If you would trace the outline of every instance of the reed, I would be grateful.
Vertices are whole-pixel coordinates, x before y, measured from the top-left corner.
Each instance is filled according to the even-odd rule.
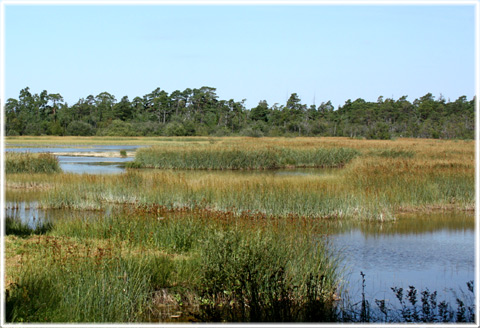
[[[154,147],[139,149],[136,154],[135,162],[129,165],[132,167],[144,167],[168,169],[201,169],[224,170],[253,169],[270,169],[290,167],[339,167],[343,166],[356,156],[358,152],[352,149],[345,148],[317,149],[313,149],[271,148],[260,149],[240,148],[229,148],[215,147],[206,147],[199,149],[193,148],[167,149],[163,147]]]
[[[47,257],[39,263],[32,262],[23,265],[23,270],[13,288],[9,288],[6,304],[6,320],[11,322],[136,322],[144,319],[149,300],[163,268],[168,263],[159,258],[122,258],[106,253],[104,249],[98,248],[94,256],[86,258],[80,258],[74,255],[68,256],[59,256],[46,253]],[[57,251],[62,247],[56,243]]]
[[[451,162],[446,166],[438,162],[433,162],[416,159],[393,158],[380,161],[372,158],[357,158],[344,169],[325,174],[297,176],[260,175],[251,173],[239,174],[224,172],[219,173],[206,171],[195,172],[183,171],[132,171],[116,176],[85,176],[63,175],[56,180],[54,188],[47,190],[41,202],[45,207],[56,208],[89,209],[101,210],[113,204],[124,204],[132,207],[147,206],[157,204],[173,210],[185,208],[193,209],[198,207],[220,211],[232,211],[239,215],[248,214],[261,214],[269,216],[284,217],[291,216],[317,218],[352,218],[364,220],[388,220],[400,213],[416,210],[445,209],[470,210],[474,205],[474,166]]]
[[[57,157],[51,154],[47,153],[23,153],[5,152],[5,173],[9,174],[10,173],[53,173],[62,172]]]
[[[233,212],[238,215],[261,215],[281,217],[338,218],[355,218],[363,220],[389,220],[404,212],[441,209],[472,210],[474,206],[474,148],[472,142],[407,139],[394,141],[356,140],[341,138],[263,138],[255,144],[249,138],[216,138],[213,143],[200,144],[184,142],[181,148],[165,146],[142,150],[137,154],[169,154],[171,167],[222,168],[259,168],[273,165],[264,164],[271,160],[276,165],[308,166],[312,163],[338,163],[352,157],[344,167],[300,176],[276,175],[252,171],[238,172],[178,170],[134,170],[115,176],[60,174],[7,174],[7,190],[18,189],[43,190],[40,201],[43,207],[100,210],[116,205],[127,205],[133,208],[157,205],[173,210],[202,208],[216,211]],[[220,165],[220,161],[236,164]],[[342,150],[352,149],[342,155]],[[215,158],[216,153],[224,155]]]
[[[18,241],[15,250],[25,255],[15,277],[6,277],[10,282],[7,293],[7,322],[142,322],[161,317],[166,305],[155,303],[154,296],[162,290],[181,299],[191,295],[193,305],[183,311],[196,320],[209,321],[215,320],[209,314],[209,307],[217,312],[234,304],[231,315],[224,318],[230,321],[281,321],[286,320],[301,321],[305,319],[305,305],[315,289],[316,299],[326,306],[308,314],[318,316],[330,313],[333,294],[337,290],[340,271],[335,254],[328,251],[324,243],[307,229],[292,229],[293,233],[286,233],[285,227],[271,226],[268,222],[253,226],[237,220],[226,222],[188,215],[181,217],[173,214],[160,219],[155,215],[131,216],[103,216],[87,222],[80,219],[57,222],[46,236],[36,236]],[[12,241],[7,239],[7,255],[12,256]],[[247,294],[238,292],[243,283],[248,285]],[[250,311],[247,316],[240,315],[243,311]],[[277,300],[282,292],[284,300]],[[295,311],[288,310],[293,303]],[[263,314],[257,317],[252,311]],[[251,285],[252,278],[256,285]]]
[[[202,303],[201,312],[203,322],[219,317],[230,322],[275,322],[282,321],[286,322],[301,321],[326,322],[334,319],[333,298],[336,291],[337,263],[327,259],[332,259],[321,242],[313,243],[311,238],[301,238],[297,233],[293,239],[283,235],[281,244],[274,235],[268,232],[254,233],[247,236],[240,234],[236,231],[215,231],[213,235],[209,235],[201,250],[202,265],[200,270]],[[225,303],[231,305],[225,308]]]
[[[247,174],[239,176],[232,173],[215,174],[207,171],[195,172],[167,171],[154,172],[131,171],[117,176],[88,176],[78,177],[71,175],[59,180],[55,188],[46,191],[40,202],[45,208],[63,208],[97,210],[103,210],[114,204],[124,204],[133,208],[158,204],[172,210],[203,208],[217,211],[232,212],[238,215],[262,215],[284,217],[291,216],[317,218],[343,218],[352,217],[366,219],[373,219],[383,211],[386,218],[389,204],[367,203],[362,194],[355,194],[350,185],[345,183],[342,173],[330,175],[308,176],[266,176]]]

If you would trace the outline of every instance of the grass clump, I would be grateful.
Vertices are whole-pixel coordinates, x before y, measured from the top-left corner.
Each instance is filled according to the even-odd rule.
[[[30,263],[20,276],[14,288],[9,289],[7,294],[6,307],[7,321],[12,322],[130,322],[141,321],[145,318],[148,302],[156,284],[160,282],[158,272],[162,270],[162,266],[169,263],[159,258],[123,258],[110,255],[98,249],[96,254],[91,258],[81,258],[77,256],[50,257],[43,261],[41,266]]]
[[[201,250],[202,265],[200,270],[202,303],[200,314],[202,321],[213,321],[220,318],[230,322],[325,322],[334,320],[333,298],[336,288],[335,282],[337,277],[336,266],[329,260],[323,245],[310,242],[300,238],[294,248],[291,240],[285,238],[283,243],[276,240],[272,234],[265,233],[246,236],[234,231],[213,232],[208,243],[204,244]]]
[[[160,147],[151,147],[138,150],[134,162],[128,165],[135,168],[142,167],[168,169],[200,169],[223,170],[254,169],[272,169],[290,167],[339,167],[343,166],[358,155],[358,151],[347,148],[324,148],[298,149],[279,147],[269,147],[262,149],[247,148],[215,147],[208,147],[200,149],[188,148],[171,149]]]
[[[5,173],[9,174],[14,173],[56,173],[61,172],[61,170],[58,159],[57,157],[49,153],[25,153],[5,152]]]

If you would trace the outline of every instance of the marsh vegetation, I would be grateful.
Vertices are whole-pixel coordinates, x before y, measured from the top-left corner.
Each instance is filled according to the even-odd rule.
[[[120,144],[148,145],[154,147],[138,149],[132,167],[117,175],[7,171],[5,189],[17,203],[27,199],[29,194],[39,207],[45,209],[70,209],[69,215],[50,224],[28,227],[12,218],[7,218],[6,254],[7,320],[14,322],[125,322],[170,321],[288,322],[367,321],[360,317],[343,313],[339,306],[345,299],[341,258],[342,254],[330,247],[328,223],[369,222],[373,224],[400,221],[405,214],[438,211],[472,211],[474,207],[474,142],[464,141],[404,139],[387,141],[359,140],[344,138],[154,138],[129,140],[120,138],[100,139],[29,139],[7,138],[8,145],[49,143]],[[314,171],[301,175],[271,174],[271,170],[291,167],[329,167],[328,171]],[[91,217],[81,215],[87,210],[101,214]],[[471,321],[470,312],[466,311],[465,321]],[[36,163],[42,155],[29,160]]]

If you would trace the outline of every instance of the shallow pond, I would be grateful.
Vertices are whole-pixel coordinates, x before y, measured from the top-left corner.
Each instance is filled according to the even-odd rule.
[[[475,221],[473,213],[452,212],[435,214],[418,214],[401,217],[394,223],[381,224],[377,223],[368,223],[356,224],[336,230],[332,228],[331,242],[334,247],[339,250],[344,258],[343,262],[347,269],[346,274],[346,287],[351,298],[357,301],[361,300],[362,284],[361,272],[365,273],[365,292],[367,299],[388,299],[392,301],[393,294],[390,287],[400,287],[405,290],[414,285],[419,292],[427,287],[431,292],[436,291],[447,299],[454,297],[454,292],[467,291],[466,283],[475,279]]]
[[[11,146],[7,145],[6,151],[17,152],[22,152],[41,153],[48,152],[58,154],[59,163],[63,172],[80,174],[84,173],[93,174],[117,174],[125,172],[125,163],[133,160],[135,151],[139,148],[149,146],[129,145],[107,145],[89,146],[85,145],[67,146],[52,145],[51,147],[31,147],[28,145],[19,145]],[[281,176],[296,176],[319,175],[328,174],[338,169],[328,169],[301,168],[297,169],[259,170],[242,170],[234,171],[237,174],[251,174]],[[130,157],[120,157],[120,151],[125,150]],[[215,171],[215,173],[222,174],[222,172],[231,173],[232,171],[227,170],[225,171]],[[104,154],[110,156],[100,156]]]
[[[117,174],[125,171],[125,163],[133,160],[133,157],[120,157],[120,151],[125,151],[131,156],[136,150],[143,146],[121,145],[82,146],[81,145],[74,147],[69,146],[65,147],[56,146],[48,147],[29,147],[27,145],[19,148],[6,148],[6,151],[17,152],[30,152],[32,153],[47,152],[59,154],[58,157],[61,169],[65,172],[71,173],[108,174]],[[102,155],[110,155],[108,156],[100,156]]]

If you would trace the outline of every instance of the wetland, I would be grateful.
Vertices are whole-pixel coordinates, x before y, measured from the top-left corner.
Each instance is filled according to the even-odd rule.
[[[400,139],[392,141],[355,140],[346,138],[213,138],[63,138],[27,140],[18,137],[6,140],[7,164],[11,153],[49,153],[57,159],[60,169],[57,173],[7,173],[5,182],[6,259],[7,319],[13,322],[277,322],[281,321],[324,322],[409,321],[392,287],[407,289],[414,285],[420,291],[437,291],[438,299],[452,305],[445,312],[417,317],[417,321],[472,321],[473,298],[465,286],[475,279],[474,142],[419,139]],[[385,320],[382,309],[375,300],[384,300],[391,309],[391,315]],[[456,307],[457,297],[465,303],[464,309]],[[368,298],[371,317],[364,315]],[[32,295],[40,295],[44,300],[33,299]],[[466,318],[458,320],[461,310]]]

